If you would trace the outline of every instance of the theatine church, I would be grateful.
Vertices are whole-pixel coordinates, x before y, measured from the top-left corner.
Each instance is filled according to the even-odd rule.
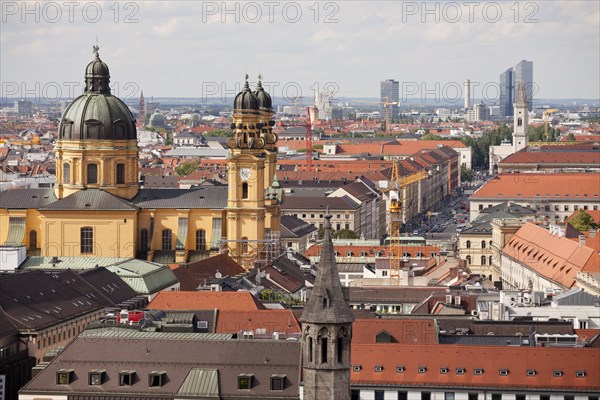
[[[85,68],[85,91],[66,108],[59,125],[56,149],[56,183],[54,189],[16,189],[0,193],[0,245],[20,248],[30,254],[47,256],[136,257],[164,263],[190,261],[214,252],[225,251],[244,265],[248,265],[277,242],[280,229],[280,206],[283,197],[275,175],[277,153],[271,96],[262,88],[260,80],[253,92],[246,80],[243,90],[235,97],[231,128],[232,134],[228,141],[228,185],[186,189],[154,189],[140,188],[136,123],[128,107],[118,98],[111,94],[109,68],[99,57],[98,47],[94,45],[94,58]]]

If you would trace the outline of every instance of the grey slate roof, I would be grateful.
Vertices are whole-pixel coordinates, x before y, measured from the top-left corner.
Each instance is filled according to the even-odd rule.
[[[474,235],[489,234],[493,231],[492,230],[491,222],[487,221],[489,222],[485,222],[478,224],[474,225],[466,229],[461,232],[461,235],[476,234]]]
[[[347,196],[339,197],[304,197],[286,196],[282,208],[287,210],[296,209],[310,210],[315,209],[322,209],[324,210],[328,208],[331,210],[353,210],[357,209],[361,206],[348,197]]]
[[[332,214],[325,215],[324,238],[317,275],[315,282],[303,311],[301,319],[301,323],[336,324],[350,324],[354,321],[354,317],[344,297],[337,267],[331,234],[331,222]],[[326,307],[322,306],[326,303]]]
[[[122,199],[105,191],[98,189],[85,189],[76,192],[64,198],[40,208],[40,210],[47,211],[67,211],[72,210],[83,211],[87,210],[100,211],[128,211],[137,210],[137,207]]]
[[[65,321],[103,308],[104,306],[88,295],[92,290],[84,294],[62,281],[58,276],[40,271],[31,271],[26,273],[6,274],[0,274],[0,307],[10,318],[19,329],[39,329],[61,323]]]
[[[34,397],[47,397],[59,393],[73,399],[107,398],[170,399],[184,397],[177,394],[181,389],[191,394],[189,398],[206,399],[197,392],[211,392],[214,388],[214,376],[209,373],[201,377],[195,369],[218,370],[219,396],[214,399],[299,399],[301,343],[283,340],[232,340],[216,334],[144,332],[116,327],[104,328],[104,333],[91,336],[92,330],[86,330],[72,342],[43,370],[22,389],[22,393]],[[100,385],[88,385],[88,372],[93,369],[103,369],[109,378]],[[239,374],[252,374],[255,384],[241,396],[237,384]],[[68,385],[57,385],[56,372],[61,369],[73,369],[75,379]],[[283,391],[270,391],[269,378],[276,374],[286,375],[286,384]],[[154,371],[165,371],[167,378],[160,387],[149,387],[148,376]],[[118,374],[122,371],[135,371],[135,379],[131,386],[119,386]],[[195,379],[189,380],[191,371]]]
[[[38,209],[57,200],[53,189],[45,188],[43,189],[17,189],[2,191],[0,193],[0,208],[13,209]]]
[[[141,208],[195,208],[224,209],[227,205],[227,187],[214,187],[205,187],[189,189],[140,189],[137,195],[132,199],[132,203]]]
[[[304,236],[318,229],[313,225],[303,220],[293,216],[289,215],[282,215],[281,218],[281,236],[285,238],[299,238]]]

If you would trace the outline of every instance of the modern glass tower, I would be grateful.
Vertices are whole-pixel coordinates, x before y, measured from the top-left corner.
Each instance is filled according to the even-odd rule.
[[[386,96],[388,102],[399,102],[399,82],[392,79],[388,79],[381,82],[380,87],[380,94],[381,102],[383,103],[386,102]],[[390,105],[390,115],[392,120],[398,119],[399,109],[398,105]],[[383,117],[385,114],[385,106],[382,104],[380,107],[380,112]]]
[[[500,115],[507,116],[512,116],[513,114],[514,85],[514,73],[513,68],[509,68],[500,75],[500,92],[499,101],[500,111]]]
[[[515,97],[517,88],[515,83],[522,80],[524,83],[528,106],[528,110],[531,111],[533,104],[533,62],[524,60],[523,60],[517,64],[514,69],[513,84],[513,89]]]

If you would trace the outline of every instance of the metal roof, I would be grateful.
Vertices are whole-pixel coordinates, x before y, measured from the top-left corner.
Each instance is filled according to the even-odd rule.
[[[122,262],[129,260],[128,258],[89,257],[69,256],[67,257],[63,256],[57,257],[58,261],[54,263],[53,257],[39,256],[29,256],[20,267],[22,269],[46,269],[50,270],[55,269],[68,269],[79,270],[95,268],[97,266],[107,266]]]
[[[40,210],[86,210],[101,211],[105,210],[116,211],[126,211],[137,210],[137,207],[122,199],[103,190],[97,189],[85,189],[76,192],[64,198],[40,208]]]
[[[175,332],[161,332],[143,331],[135,330],[115,326],[96,329],[85,329],[78,337],[87,338],[107,338],[130,339],[156,340],[167,341],[181,340],[188,341],[192,340],[195,341],[217,341],[232,340],[232,334],[218,333]]]
[[[2,191],[0,193],[0,208],[13,209],[37,209],[53,202],[57,200],[53,189],[44,188],[46,189],[17,189]]]
[[[9,219],[8,236],[6,240],[3,244],[6,245],[20,245],[23,243],[25,235],[25,217],[14,217],[10,216]]]
[[[147,261],[136,259],[126,259],[126,260],[106,267],[107,269],[116,274],[139,294],[149,294],[154,293],[179,282],[178,278],[175,275],[168,267]]]
[[[132,199],[132,203],[141,208],[161,208],[220,209],[224,209],[227,204],[227,186],[222,187],[205,187],[190,189],[140,189],[137,195]]]
[[[192,368],[185,379],[178,391],[177,394],[181,396],[188,396],[219,399],[220,394],[219,385],[219,375],[217,369],[212,369]]]

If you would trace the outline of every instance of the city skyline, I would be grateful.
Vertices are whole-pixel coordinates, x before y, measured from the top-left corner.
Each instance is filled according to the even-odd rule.
[[[483,97],[482,88],[488,85],[488,97],[497,97],[499,72],[525,58],[536,63],[535,83],[539,88],[534,98],[579,98],[597,100],[600,96],[600,83],[596,72],[600,67],[600,34],[594,34],[600,12],[595,2],[554,2],[551,7],[542,2],[522,2],[518,10],[510,3],[486,2],[471,10],[460,3],[450,3],[393,2],[324,2],[318,3],[282,2],[270,9],[262,3],[227,3],[227,9],[221,9],[221,3],[205,2],[183,3],[82,3],[72,10],[59,1],[55,10],[35,3],[25,10],[20,3],[4,2],[2,6],[2,95],[9,98],[16,85],[19,98],[28,92],[61,91],[64,95],[73,87],[75,96],[82,92],[82,82],[73,81],[78,65],[88,59],[92,45],[98,40],[102,57],[122,73],[115,81],[122,94],[134,89],[158,97],[201,97],[235,93],[246,72],[254,79],[261,72],[264,76],[263,82],[272,84],[271,93],[276,97],[289,96],[300,87],[304,97],[314,97],[314,90],[324,91],[327,82],[343,97],[378,97],[380,80],[392,78],[400,81],[400,98],[462,98],[463,81],[470,78],[473,98]],[[245,38],[257,39],[244,46]],[[501,12],[497,22],[493,10]],[[65,68],[64,58],[73,60]]]

